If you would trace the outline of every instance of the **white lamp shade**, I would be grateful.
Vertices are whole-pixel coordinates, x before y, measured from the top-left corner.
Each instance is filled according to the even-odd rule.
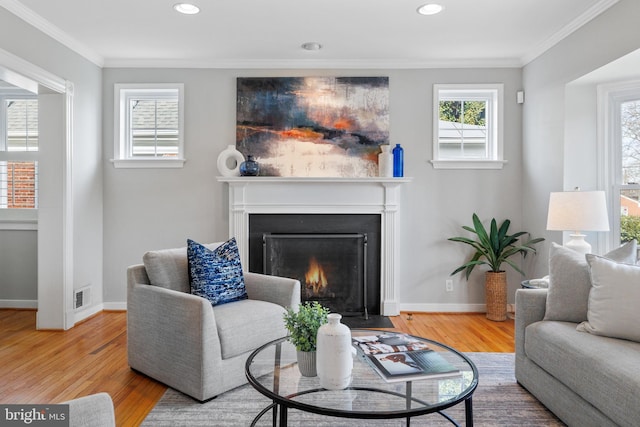
[[[566,192],[553,192],[550,194],[547,226],[547,230],[576,231],[609,231],[609,223],[605,195],[604,191],[570,191]]]

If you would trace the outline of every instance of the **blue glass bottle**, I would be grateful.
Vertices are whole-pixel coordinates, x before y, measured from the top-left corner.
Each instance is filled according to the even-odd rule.
[[[396,144],[392,151],[393,155],[393,177],[403,177],[404,155],[404,151],[400,144]]]

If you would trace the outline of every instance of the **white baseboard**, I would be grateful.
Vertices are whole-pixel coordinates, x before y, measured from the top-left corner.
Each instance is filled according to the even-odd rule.
[[[28,309],[37,309],[38,305],[37,300],[0,300],[0,308]]]
[[[99,303],[101,304],[97,304],[87,307],[86,309],[75,312],[73,314],[74,325],[81,321],[86,319],[104,310],[103,304]]]
[[[127,303],[125,302],[105,302],[104,304],[103,302],[104,310],[119,311],[126,311],[127,309]]]
[[[479,312],[483,313],[486,312],[486,308],[485,304],[404,304],[400,303],[400,310],[406,312],[448,312],[452,313],[459,312],[466,312],[470,313]]]

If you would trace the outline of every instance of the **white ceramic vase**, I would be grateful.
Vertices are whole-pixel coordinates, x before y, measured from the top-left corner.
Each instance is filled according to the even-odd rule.
[[[228,145],[228,147],[219,154],[217,161],[217,167],[220,174],[227,177],[234,176],[240,176],[240,166],[245,160],[243,154],[236,149],[234,145]]]
[[[351,330],[345,325],[340,323],[341,315],[336,313],[332,313],[328,315],[328,322],[318,329],[316,348],[317,349],[316,360],[317,374],[319,378],[320,386],[329,390],[341,390],[347,388],[351,382],[353,363],[351,336]]]
[[[378,165],[379,177],[393,177],[393,155],[390,150],[390,146],[386,144],[380,146],[382,152],[378,156]]]

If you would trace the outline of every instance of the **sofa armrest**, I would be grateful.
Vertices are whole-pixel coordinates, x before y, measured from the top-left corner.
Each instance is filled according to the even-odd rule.
[[[275,303],[285,308],[290,308],[297,311],[300,302],[300,282],[295,279],[266,275],[257,273],[245,272],[244,277],[247,293],[250,299],[259,300]]]
[[[516,305],[515,328],[515,344],[516,354],[524,355],[525,330],[528,325],[543,320],[545,314],[548,289],[518,289],[516,292]]]
[[[78,398],[64,403],[69,405],[69,427],[115,427],[116,425],[113,401],[109,394],[103,392]]]

